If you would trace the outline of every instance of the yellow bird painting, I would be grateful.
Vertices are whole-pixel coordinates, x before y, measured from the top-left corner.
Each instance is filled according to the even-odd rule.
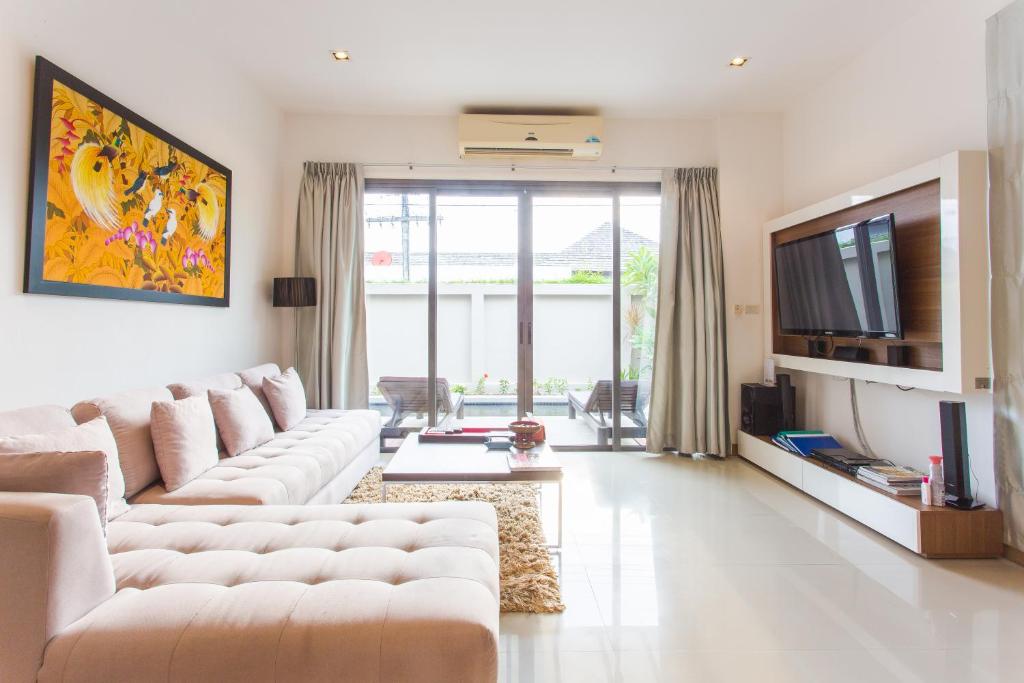
[[[85,214],[100,226],[108,230],[115,230],[119,227],[114,186],[114,172],[111,161],[117,156],[117,150],[109,146],[101,146],[95,143],[82,143],[73,155],[70,167],[71,182],[74,193]]]
[[[41,244],[32,254],[42,253],[38,291],[66,293],[68,285],[134,290],[135,295],[103,294],[122,298],[203,297],[219,301],[210,305],[226,305],[228,266],[228,208],[230,171],[175,140],[159,136],[115,102],[110,101],[62,71],[80,89],[54,77],[50,110],[40,115],[49,117],[48,162],[45,169],[45,211],[37,210],[34,198],[31,239]],[[52,282],[63,289],[45,289]]]

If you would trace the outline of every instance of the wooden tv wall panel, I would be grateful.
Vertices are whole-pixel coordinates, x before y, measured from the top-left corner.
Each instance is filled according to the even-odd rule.
[[[771,234],[772,256],[776,246],[890,213],[895,214],[895,227],[900,312],[905,338],[901,340],[876,340],[834,337],[835,345],[859,345],[869,350],[872,363],[885,364],[887,356],[886,346],[903,345],[910,347],[910,367],[942,371],[942,354],[940,204],[939,179],[931,181],[798,224]],[[772,281],[773,323],[773,352],[799,356],[808,356],[806,336],[780,335],[778,318],[773,305],[777,300],[774,277]]]
[[[976,151],[957,151],[793,212],[765,224],[763,236],[764,349],[780,368],[959,394],[976,391],[990,391],[989,282],[987,215],[987,153]],[[904,340],[865,340],[834,338],[835,345],[859,345],[869,350],[870,362],[852,362],[808,356],[807,337],[779,334],[773,260],[774,246],[891,212],[895,215],[900,311]],[[888,367],[886,349],[893,344],[910,347],[909,367]]]

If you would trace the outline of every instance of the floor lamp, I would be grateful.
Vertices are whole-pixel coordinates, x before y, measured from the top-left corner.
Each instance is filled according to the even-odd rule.
[[[317,291],[315,278],[309,277],[285,277],[273,279],[273,307],[299,308],[317,306]],[[295,323],[295,335],[293,343],[293,365],[297,362],[298,354],[298,322],[296,316]]]

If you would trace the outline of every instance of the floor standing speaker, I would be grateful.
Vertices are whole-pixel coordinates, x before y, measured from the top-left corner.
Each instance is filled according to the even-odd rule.
[[[785,425],[780,387],[753,383],[746,383],[741,385],[741,429],[746,433],[757,436],[771,436],[784,429]],[[790,384],[789,393],[795,405],[795,390]]]
[[[965,403],[950,401],[939,401],[943,463],[943,477],[945,489],[945,501],[947,505],[963,509],[973,509],[982,505],[973,501],[971,489]]]

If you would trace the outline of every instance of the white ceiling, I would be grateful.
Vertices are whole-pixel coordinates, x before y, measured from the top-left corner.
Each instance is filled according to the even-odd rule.
[[[923,7],[928,0],[628,0],[620,3],[597,0],[434,0],[290,0],[179,0],[169,3],[132,3],[134,13],[166,13],[166,19],[189,17],[188,31],[160,32],[162,38],[180,41],[184,47],[229,59],[287,112],[340,112],[356,114],[452,114],[468,108],[571,108],[595,110],[607,116],[664,118],[746,111],[777,111],[872,44],[884,50],[883,32]],[[334,63],[328,52],[339,47],[352,51],[351,63]],[[751,61],[743,70],[725,67],[734,55],[750,55]]]

